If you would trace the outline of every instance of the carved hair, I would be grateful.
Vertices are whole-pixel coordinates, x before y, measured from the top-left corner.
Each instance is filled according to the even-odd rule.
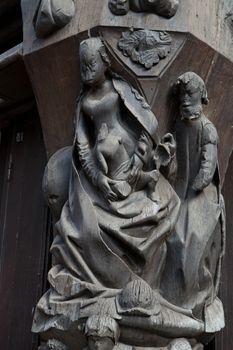
[[[88,336],[109,337],[115,342],[115,344],[118,342],[120,334],[120,330],[118,325],[116,321],[111,317],[107,315],[94,315],[90,317],[87,320],[85,327],[85,334]]]
[[[202,103],[207,105],[209,101],[208,98],[207,90],[204,82],[202,78],[195,73],[193,72],[187,72],[183,74],[177,79],[177,80],[174,86],[174,92],[177,96],[179,93],[180,88],[183,84],[183,86],[188,86],[186,85],[192,84],[193,87],[200,91]]]
[[[104,43],[100,37],[95,37],[93,38],[89,38],[85,40],[82,41],[80,45],[80,55],[82,55],[83,51],[89,48],[96,51],[97,53],[98,51],[103,61],[106,65],[108,68],[110,65],[110,60],[108,55],[106,51]]]

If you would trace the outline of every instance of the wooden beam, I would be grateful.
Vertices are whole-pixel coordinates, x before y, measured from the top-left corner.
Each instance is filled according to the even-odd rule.
[[[16,61],[21,60],[22,60],[22,43],[20,43],[20,44],[7,51],[0,55],[0,70],[4,69],[5,68],[9,65],[16,62]]]

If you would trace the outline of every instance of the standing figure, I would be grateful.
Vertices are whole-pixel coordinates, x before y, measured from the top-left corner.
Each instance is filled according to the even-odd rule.
[[[177,167],[176,190],[181,202],[181,209],[174,233],[168,240],[168,253],[163,282],[163,293],[166,298],[177,305],[190,309],[197,318],[204,319],[206,330],[215,332],[224,326],[224,319],[222,305],[217,297],[220,277],[221,264],[224,251],[224,203],[220,191],[220,186],[218,166],[218,135],[215,127],[211,121],[204,115],[202,105],[208,103],[207,92],[204,82],[196,73],[188,72],[179,77],[175,85],[175,94],[179,97],[180,109],[180,117],[176,124],[175,131],[177,146]],[[211,317],[215,320],[215,325],[210,326]]]

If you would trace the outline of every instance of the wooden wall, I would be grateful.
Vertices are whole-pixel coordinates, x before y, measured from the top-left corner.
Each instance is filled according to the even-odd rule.
[[[44,273],[45,257],[48,251],[47,240],[47,209],[44,202],[41,189],[42,177],[46,159],[40,124],[37,113],[34,109],[27,115],[11,122],[9,127],[1,130],[0,155],[0,279],[0,350],[36,350],[38,338],[31,333],[32,316],[34,308],[41,294],[44,281],[46,277]]]

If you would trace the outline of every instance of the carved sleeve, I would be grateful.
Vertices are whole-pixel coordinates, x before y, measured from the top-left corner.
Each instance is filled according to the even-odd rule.
[[[88,177],[92,182],[95,186],[97,184],[97,180],[99,173],[99,169],[95,158],[93,154],[93,150],[90,145],[90,141],[86,129],[84,121],[84,117],[82,113],[80,113],[80,119],[76,127],[76,141],[75,146],[77,149],[79,157],[80,162],[85,172]]]
[[[211,183],[213,179],[216,170],[217,164],[217,156],[218,136],[217,131],[212,123],[208,123],[210,124],[205,125],[203,130],[202,139],[202,152],[201,164],[199,172],[194,182],[193,187],[196,190],[201,191]]]
[[[76,141],[78,142],[76,144],[79,156],[79,159],[83,169],[88,177],[92,182],[95,186],[97,184],[97,180],[99,172],[99,170],[95,162],[92,152],[90,148],[89,143],[84,143]]]

